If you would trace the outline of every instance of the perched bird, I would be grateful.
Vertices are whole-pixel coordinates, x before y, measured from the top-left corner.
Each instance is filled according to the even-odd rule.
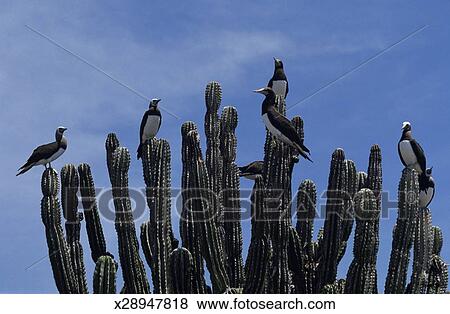
[[[161,125],[162,119],[161,113],[157,106],[161,99],[155,99],[152,99],[149,105],[149,109],[145,112],[141,122],[140,129],[140,143],[137,152],[137,159],[140,159],[142,155],[142,149],[143,145],[147,140],[155,137],[159,130]]]
[[[273,76],[272,77],[268,83],[268,87],[272,88],[276,95],[278,96],[282,96],[286,98],[289,90],[287,78],[284,72],[283,63],[280,59],[274,58],[275,67]]]
[[[61,126],[56,129],[55,137],[56,141],[54,142],[42,145],[36,148],[23,166],[18,169],[19,172],[15,175],[17,176],[22,174],[26,172],[35,166],[39,165],[43,165],[46,169],[48,164],[51,169],[51,162],[58,158],[64,153],[67,148],[67,140],[63,134],[68,129]]]
[[[274,106],[276,95],[270,86],[253,91],[265,95],[265,98],[262,104],[262,119],[270,133],[284,143],[289,145],[296,149],[301,156],[312,162],[312,161],[308,155],[310,152],[308,148],[304,146],[294,126],[291,121],[277,111]]]
[[[257,176],[258,175],[262,175],[264,163],[263,161],[254,161],[249,164],[241,167],[239,167],[240,174],[239,175],[248,179],[255,180]]]
[[[422,173],[419,177],[419,207],[422,208],[426,208],[431,202],[434,196],[435,192],[435,183],[433,177],[431,176],[432,172],[432,168],[428,168],[425,173]]]
[[[398,151],[401,161],[405,167],[411,168],[417,171],[419,175],[426,171],[426,158],[423,150],[419,143],[412,137],[411,128],[410,122],[403,122],[402,129],[402,135],[398,143]]]

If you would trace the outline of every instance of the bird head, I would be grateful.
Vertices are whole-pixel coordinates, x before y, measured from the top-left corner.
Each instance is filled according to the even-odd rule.
[[[403,121],[402,128],[403,132],[406,132],[411,131],[411,123],[407,121],[405,121],[404,123]]]
[[[56,130],[55,138],[59,143],[63,137],[64,132],[68,129],[67,128],[62,126],[59,126]]]
[[[264,88],[257,89],[253,91],[253,92],[262,94],[266,96],[271,95],[273,94],[275,97],[275,94],[272,88],[268,87],[264,87]]]
[[[432,171],[433,167],[428,168],[426,170],[426,174],[427,176],[431,176],[432,175]]]
[[[149,106],[149,108],[156,108],[158,104],[161,100],[162,99],[155,98],[151,100]]]
[[[279,59],[274,57],[273,60],[274,58],[275,69],[282,69],[283,67],[283,62]]]

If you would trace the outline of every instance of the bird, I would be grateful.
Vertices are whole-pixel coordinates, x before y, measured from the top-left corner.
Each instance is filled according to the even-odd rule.
[[[275,93],[271,87],[265,87],[253,91],[265,95],[265,98],[262,104],[262,119],[269,132],[284,143],[296,149],[301,156],[312,162],[309,156],[310,152],[308,148],[304,146],[303,142],[297,132],[292,122],[276,110],[274,105],[276,97]]]
[[[255,180],[258,175],[262,175],[264,162],[259,160],[258,161],[254,161],[247,165],[240,167],[238,167],[240,172],[239,176],[244,177],[251,180]]]
[[[68,128],[60,126],[56,129],[55,138],[55,142],[53,142],[39,146],[35,149],[33,151],[31,155],[28,159],[26,163],[17,170],[19,171],[16,176],[23,174],[29,170],[33,167],[39,165],[43,165],[47,170],[47,164],[50,169],[51,167],[51,162],[57,159],[64,153],[67,148],[68,143],[64,133]]]
[[[267,86],[273,89],[276,95],[279,96],[283,96],[283,98],[286,98],[289,90],[288,81],[284,71],[283,64],[281,60],[274,57],[274,65],[275,63],[274,73],[272,77],[269,81]]]
[[[435,184],[434,180],[432,176],[432,166],[431,168],[427,168],[426,172],[421,174],[419,177],[419,207],[422,208],[426,208],[431,202],[434,196],[435,192]]]
[[[138,147],[137,154],[137,159],[140,159],[142,155],[142,151],[143,145],[147,140],[155,137],[159,130],[161,125],[162,120],[162,116],[160,111],[157,106],[161,99],[155,98],[150,101],[149,108],[144,114],[141,122],[140,129],[140,143]]]
[[[411,126],[411,122],[405,121],[402,126],[402,135],[398,143],[398,151],[402,164],[406,167],[416,170],[419,175],[426,171],[426,157],[424,152],[422,148],[418,142],[412,137]]]

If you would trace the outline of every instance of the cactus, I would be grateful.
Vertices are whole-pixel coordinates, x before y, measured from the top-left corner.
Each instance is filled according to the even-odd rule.
[[[205,112],[204,126],[207,146],[205,162],[209,177],[209,184],[215,197],[211,199],[212,203],[211,205],[214,211],[214,218],[218,224],[219,231],[223,239],[224,237],[223,222],[223,215],[220,196],[221,194],[223,169],[220,148],[220,144],[221,130],[218,110],[221,104],[222,94],[221,85],[217,82],[213,81],[208,83],[205,92],[206,114]]]
[[[335,149],[331,159],[324,224],[314,241],[313,234],[317,197],[316,184],[306,179],[300,184],[296,198],[296,226],[291,223],[291,182],[294,165],[300,161],[291,148],[266,131],[263,174],[255,179],[251,199],[251,236],[245,266],[242,257],[243,244],[242,235],[239,171],[236,164],[238,115],[235,107],[225,107],[219,117],[222,90],[217,81],[207,84],[205,95],[206,109],[205,119],[206,151],[203,159],[198,129],[193,122],[186,122],[181,126],[182,148],[180,248],[172,230],[171,207],[171,155],[169,143],[162,139],[149,139],[143,147],[142,163],[149,217],[140,227],[140,237],[143,254],[151,270],[152,287],[155,293],[221,293],[228,294],[251,293],[377,293],[377,261],[382,184],[382,154],[378,144],[371,147],[367,172],[357,171],[354,161],[346,159],[343,149]],[[54,169],[45,169],[41,183],[42,194],[41,210],[55,283],[60,293],[88,293],[82,246],[80,242],[81,223],[84,215],[92,259],[95,263],[93,293],[116,293],[116,275],[119,265],[107,250],[91,170],[88,164],[76,166],[68,164],[61,171],[61,208],[58,199],[59,181]],[[439,255],[443,245],[442,230],[431,226],[431,210],[418,207],[418,176],[414,170],[404,169],[398,191],[398,218],[393,232],[392,249],[385,286],[385,293],[446,293],[448,281],[448,266]],[[129,152],[119,142],[115,133],[109,133],[105,142],[107,168],[112,187],[121,271],[124,283],[119,293],[150,293],[150,287],[139,249],[128,186]],[[337,279],[337,268],[346,251],[355,221],[353,257],[345,279]],[[304,138],[303,119],[295,116],[292,121],[302,142]],[[276,97],[276,108],[282,115],[287,111],[284,97]],[[414,252],[410,282],[406,285],[411,248]],[[84,211],[78,212],[78,188],[80,192]],[[205,264],[210,275],[211,287],[205,283]],[[65,234],[61,224],[61,209],[65,220]]]
[[[88,239],[91,251],[91,256],[94,262],[96,262],[100,256],[108,255],[106,248],[106,243],[101,223],[96,200],[94,181],[91,172],[90,165],[83,163],[78,166],[78,171],[80,183],[80,192],[84,211],[84,215],[86,223],[86,228],[88,236]]]
[[[342,243],[343,234],[342,225],[342,217],[344,217],[343,199],[345,194],[347,165],[343,149],[338,149],[333,152],[328,183],[327,194],[326,214],[323,232],[323,239],[320,248],[320,255],[321,260],[317,283],[319,292],[323,286],[335,283],[337,272],[337,263],[340,252]]]
[[[198,131],[192,130],[186,136],[187,145],[191,148],[188,152],[187,156],[190,161],[190,166],[187,175],[189,179],[186,188],[193,197],[192,202],[192,213],[194,216],[194,224],[201,232],[201,237],[200,241],[201,247],[201,252],[206,262],[207,267],[211,276],[211,280],[214,293],[223,293],[229,286],[229,280],[226,272],[223,243],[219,228],[218,223],[214,216],[216,212],[214,209],[216,204],[214,195],[211,195],[210,183],[205,161],[203,161],[201,152]]]
[[[193,259],[191,253],[185,248],[181,247],[174,250],[170,253],[169,258],[169,266],[168,268],[171,290],[172,293],[183,294],[188,294],[193,292],[192,286],[193,280],[192,281],[193,269]]]
[[[377,292],[376,281],[377,277],[376,272],[376,261],[379,237],[377,229],[377,223],[380,213],[380,209],[377,205],[376,197],[371,189],[362,189],[357,194],[355,198],[355,206],[356,226],[354,246],[353,250],[354,258],[349,268],[346,280],[345,293],[369,294]]]
[[[248,251],[245,269],[246,279],[243,291],[244,293],[253,294],[260,294],[266,292],[268,282],[270,261],[272,254],[272,246],[270,241],[266,234],[268,233],[268,222],[265,216],[266,215],[265,196],[265,191],[262,177],[258,176],[255,180],[251,198],[252,209],[251,218],[252,225],[251,234],[251,242]]]
[[[417,173],[413,170],[406,168],[402,171],[402,176],[399,184],[398,197],[398,215],[397,222],[394,228],[393,234],[392,249],[390,259],[388,272],[385,285],[385,293],[391,294],[396,293],[404,293],[405,289],[407,272],[409,262],[410,252],[413,243],[414,233],[414,225],[418,209],[418,180]]]
[[[74,282],[76,293],[88,293],[86,274],[83,257],[83,249],[80,242],[80,233],[81,225],[80,223],[83,219],[83,214],[78,212],[78,199],[77,194],[79,186],[79,180],[76,168],[74,165],[69,164],[64,166],[61,171],[61,191],[63,215],[66,220],[65,226],[66,230],[66,237],[72,264],[72,268],[74,272]]]
[[[95,268],[94,272],[93,287],[94,294],[116,294],[116,278],[117,264],[111,256],[106,255],[98,257]]]
[[[427,283],[428,285],[426,293],[431,294],[439,294],[446,293],[447,288],[448,284],[448,264],[445,263],[439,255],[441,251],[443,244],[443,237],[441,229],[436,226],[432,226],[430,234],[431,250],[431,254],[429,266],[429,271]]]
[[[225,235],[225,253],[227,261],[227,272],[230,282],[231,287],[237,288],[241,288],[245,281],[243,268],[242,249],[243,242],[242,237],[240,206],[240,197],[239,170],[235,163],[237,142],[235,131],[238,121],[237,110],[233,107],[224,107],[220,120],[221,130],[221,143],[220,148],[223,159],[222,165],[223,167],[222,184],[221,189],[222,189],[223,215],[224,220],[223,223]]]
[[[171,211],[170,166],[170,148],[167,141],[153,139],[146,142],[143,148],[142,162],[143,166],[144,179],[147,187],[146,191],[148,208],[150,208],[150,220],[141,226],[141,241],[147,261],[152,271],[153,284],[155,293],[169,293],[170,286],[168,281],[168,263],[169,255],[173,249],[172,245],[176,243],[173,236],[170,211]]]
[[[114,152],[112,158],[112,166],[110,170],[114,203],[116,214],[115,223],[116,231],[118,236],[120,263],[122,267],[122,271],[127,293],[134,293],[139,294],[146,293],[150,293],[150,289],[143,263],[139,255],[139,245],[136,237],[136,233],[129,195],[128,184],[128,171],[130,163],[130,155],[127,149],[123,147],[119,147]]]
[[[41,216],[45,229],[50,261],[52,268],[54,278],[58,291],[62,294],[66,294],[75,293],[79,291],[76,286],[75,277],[69,247],[66,241],[61,224],[61,211],[59,201],[57,196],[59,187],[57,172],[54,169],[50,168],[44,171],[42,177],[41,186],[43,197],[41,203]]]
[[[191,198],[193,191],[189,189],[191,178],[191,173],[190,169],[192,160],[190,159],[194,148],[188,144],[188,134],[192,131],[197,132],[197,126],[192,122],[186,122],[181,126],[182,144],[182,162],[183,166],[182,171],[182,203],[180,223],[180,235],[182,242],[182,246],[186,248],[192,255],[192,292],[196,294],[206,294],[206,285],[204,277],[204,262],[201,250],[202,235],[201,226],[196,220],[195,214],[196,208],[194,208]]]

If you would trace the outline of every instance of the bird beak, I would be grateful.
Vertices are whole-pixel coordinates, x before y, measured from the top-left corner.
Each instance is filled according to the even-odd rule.
[[[277,60],[274,56],[273,59],[275,62]]]
[[[253,92],[263,94],[263,93],[265,89],[266,88],[261,88],[259,89],[253,90]]]
[[[159,103],[161,100],[162,99],[156,99],[156,103]]]
[[[63,131],[64,131],[68,130],[67,129],[65,126],[63,129],[62,127]]]

